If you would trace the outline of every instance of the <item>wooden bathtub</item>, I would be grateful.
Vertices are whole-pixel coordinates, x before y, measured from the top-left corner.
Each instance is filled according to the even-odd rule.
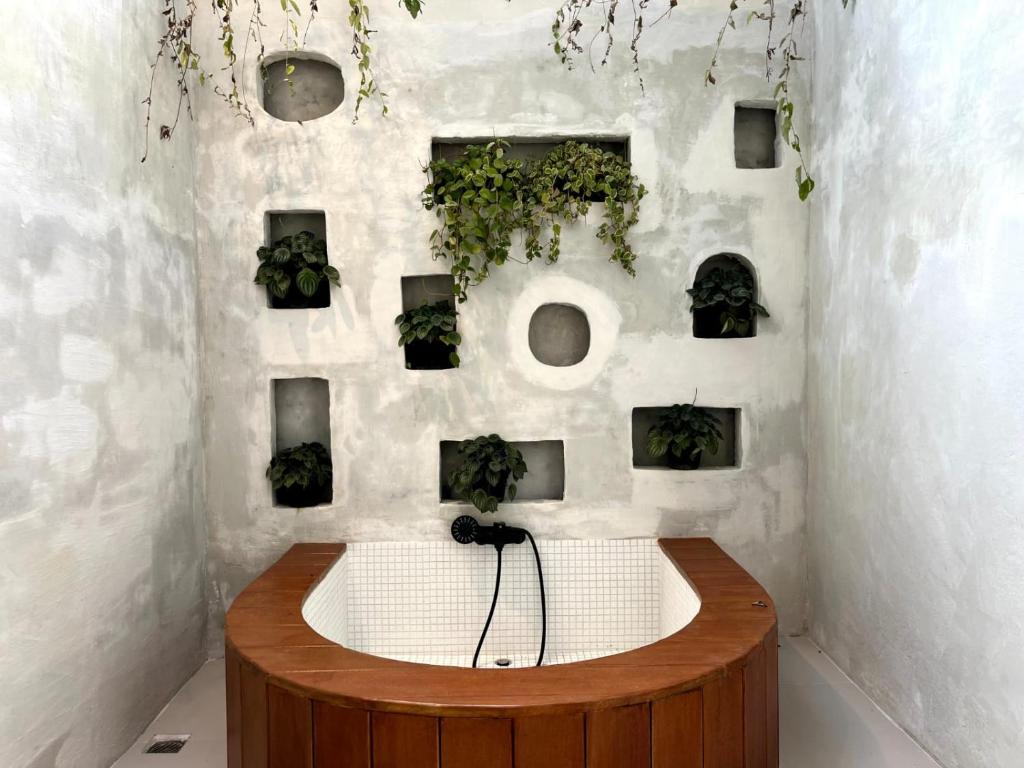
[[[302,618],[303,599],[337,558],[345,556],[345,544],[297,544],[237,597],[226,618],[228,768],[778,768],[778,663],[776,618],[773,604],[764,589],[710,539],[662,539],[659,545],[697,592],[702,604],[695,618],[678,633],[632,651],[576,663],[525,669],[468,669],[401,662],[351,650],[318,635]]]

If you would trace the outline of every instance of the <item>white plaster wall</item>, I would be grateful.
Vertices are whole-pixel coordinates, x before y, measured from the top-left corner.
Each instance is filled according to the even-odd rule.
[[[781,169],[742,172],[733,166],[733,103],[772,98],[763,76],[763,31],[743,28],[729,38],[717,89],[703,87],[703,76],[725,8],[716,0],[687,3],[643,38],[645,97],[639,92],[624,45],[596,75],[585,64],[571,74],[560,68],[547,42],[556,2],[455,0],[431,5],[417,22],[387,1],[374,5],[380,84],[390,95],[391,116],[383,120],[369,103],[357,125],[351,123],[355,74],[341,3],[323,3],[307,47],[341,63],[350,97],[335,114],[303,125],[279,122],[258,111],[254,130],[228,115],[209,92],[200,101],[197,227],[200,256],[210,580],[218,598],[211,627],[216,641],[222,611],[245,585],[295,540],[439,540],[461,508],[438,503],[438,442],[497,431],[510,440],[563,439],[567,470],[565,502],[526,502],[504,507],[501,518],[528,526],[541,538],[711,535],[763,581],[779,603],[784,631],[799,631],[804,623],[804,440],[806,207],[795,197],[793,157],[785,155]],[[635,281],[609,262],[591,223],[568,233],[559,265],[506,265],[475,291],[461,309],[462,369],[443,372],[406,371],[392,320],[401,310],[400,276],[446,271],[430,257],[427,240],[436,220],[418,203],[432,136],[576,134],[631,135],[634,168],[650,190],[632,239],[640,256]],[[264,472],[271,455],[270,378],[317,375],[331,380],[334,503],[311,510],[274,509]],[[743,408],[743,468],[700,473],[632,470],[629,416],[633,407],[691,401],[696,388],[703,404]],[[334,290],[331,309],[316,312],[272,311],[252,280],[265,210],[326,210],[329,251],[345,286]],[[722,251],[742,254],[755,264],[772,318],[760,324],[757,339],[717,342],[692,339],[686,290],[702,259]],[[528,300],[576,303],[591,312],[593,364],[545,372],[527,359]],[[246,86],[256,94],[255,68]]]
[[[97,768],[110,765],[204,658],[204,527],[197,492],[200,464],[192,139],[185,125],[172,144],[159,146],[142,167],[141,103],[148,75],[147,55],[164,22],[149,1],[77,3],[4,3],[5,63],[0,88],[0,226],[4,241],[4,267],[0,274],[0,554],[0,764],[8,768]]]
[[[947,766],[965,768],[1021,765],[1024,758],[1024,495],[1022,472],[1024,365],[1024,264],[1019,255],[1024,236],[1024,104],[1020,90],[1024,75],[1024,25],[1016,2],[930,2],[862,3],[845,13],[838,2],[818,2],[815,49],[826,53],[814,61],[814,160],[820,183],[814,202],[810,244],[809,481],[808,499],[811,622],[813,637],[878,703]]]

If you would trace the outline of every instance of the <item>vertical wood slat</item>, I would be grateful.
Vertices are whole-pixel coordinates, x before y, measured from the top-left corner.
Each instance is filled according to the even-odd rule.
[[[225,651],[226,726],[227,736],[227,768],[242,768],[242,747],[241,743],[242,727],[241,693],[240,674],[240,662],[236,651],[228,644]]]
[[[703,722],[704,768],[743,768],[744,759],[743,698],[743,669],[739,668],[727,676],[714,680],[703,687]]]
[[[442,768],[513,768],[512,748],[512,720],[492,718],[454,717],[441,719],[440,728],[440,761]]]
[[[310,700],[272,684],[267,684],[268,733],[268,768],[313,768],[312,731],[312,709]]]
[[[764,643],[766,658],[766,694],[767,762],[768,768],[779,768],[779,662],[778,631],[776,626],[766,637]]]
[[[514,722],[514,752],[515,768],[536,768],[541,765],[547,768],[585,768],[585,738],[584,717],[582,713],[560,716],[556,715],[518,718]]]
[[[744,707],[743,723],[744,731],[744,768],[767,768],[767,731],[766,658],[763,644],[749,655],[743,670],[743,685]]]
[[[246,663],[240,663],[240,686],[241,712],[241,761],[243,768],[267,768],[268,753],[267,722],[268,716],[266,683],[264,675],[258,670]]]
[[[439,768],[439,722],[436,717],[373,712],[371,716],[373,768]]]
[[[586,717],[586,744],[587,768],[651,768],[651,712],[649,703],[633,705],[589,712]]]
[[[314,768],[371,768],[370,713],[365,710],[338,707],[314,700],[313,707],[314,758]]]
[[[702,695],[700,689],[652,702],[652,768],[703,768]]]

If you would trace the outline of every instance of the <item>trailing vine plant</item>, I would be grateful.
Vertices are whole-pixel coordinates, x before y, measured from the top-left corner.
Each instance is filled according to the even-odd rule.
[[[531,163],[508,157],[509,143],[498,139],[483,145],[468,145],[462,155],[452,160],[435,160],[424,169],[430,178],[421,198],[425,209],[434,211],[441,224],[431,233],[430,244],[434,258],[449,261],[456,296],[461,303],[467,300],[469,287],[484,282],[492,268],[508,262],[515,232],[521,231],[527,262],[543,257],[551,264],[559,258],[561,225],[587,215],[593,202],[605,202],[604,219],[595,236],[611,248],[610,261],[618,263],[627,273],[634,276],[636,255],[626,238],[629,229],[637,222],[640,201],[647,191],[632,172],[628,160],[583,142],[568,141],[552,149],[540,161]]]

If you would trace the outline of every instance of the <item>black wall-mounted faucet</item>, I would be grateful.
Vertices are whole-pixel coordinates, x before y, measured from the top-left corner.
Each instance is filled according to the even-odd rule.
[[[454,540],[462,544],[475,543],[479,545],[490,545],[499,550],[509,544],[521,544],[525,542],[528,534],[526,530],[501,523],[496,523],[490,526],[481,525],[475,518],[465,515],[454,520],[451,527],[451,532]]]
[[[498,523],[488,526],[481,525],[473,516],[465,515],[454,519],[450,532],[457,543],[466,544],[490,545],[496,548],[497,564],[494,592],[489,612],[473,657],[472,667],[477,668],[482,648],[493,618],[500,590],[502,567],[502,551],[507,544],[520,544],[529,539],[535,557],[540,591],[542,626],[540,648],[536,666],[542,666],[546,646],[547,624],[546,595],[539,551],[535,540],[527,530]]]

